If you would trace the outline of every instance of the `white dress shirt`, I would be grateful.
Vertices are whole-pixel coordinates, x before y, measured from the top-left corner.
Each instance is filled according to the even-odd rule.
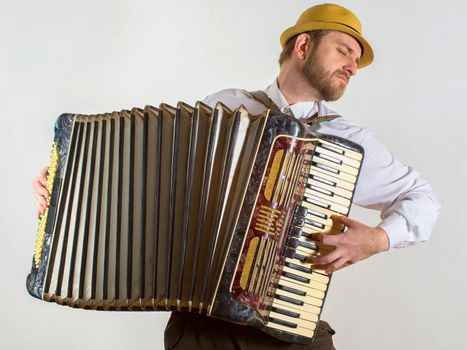
[[[390,240],[390,247],[399,248],[427,240],[431,234],[432,228],[440,212],[440,205],[428,182],[420,178],[419,172],[410,167],[400,163],[376,138],[372,132],[340,116],[332,121],[322,122],[310,128],[320,133],[338,136],[354,142],[362,146],[366,152],[353,200],[355,204],[367,208],[379,210],[382,221],[378,226],[385,230]],[[275,82],[264,90],[274,103],[279,107],[282,112],[300,119],[309,117],[318,112],[320,116],[333,115],[337,114],[321,102],[302,102],[289,105]],[[264,106],[249,95],[245,90],[235,89],[226,89],[208,96],[204,102],[212,107],[219,101],[223,103],[230,109],[235,109],[242,105],[252,114],[258,114],[264,111]]]

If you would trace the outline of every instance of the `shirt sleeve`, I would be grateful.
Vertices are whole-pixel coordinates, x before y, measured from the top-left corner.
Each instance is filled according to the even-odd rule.
[[[362,144],[365,150],[365,155],[360,176],[354,197],[354,203],[362,207],[379,210],[382,221],[378,226],[384,229],[388,235],[391,248],[401,248],[427,240],[431,234],[432,229],[441,209],[440,205],[428,182],[422,179],[419,172],[410,167],[399,162],[376,138],[373,134],[368,133],[363,139]]]

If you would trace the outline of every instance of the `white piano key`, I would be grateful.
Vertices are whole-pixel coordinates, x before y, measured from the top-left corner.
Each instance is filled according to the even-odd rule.
[[[322,189],[314,185],[309,185],[311,186],[307,186],[305,190],[305,194],[310,194],[320,198],[326,199],[328,202],[333,203],[339,204],[349,208],[351,203],[349,199],[340,196],[332,192],[325,190]]]
[[[321,303],[319,306],[315,306],[309,303],[304,303],[305,306],[299,308],[297,305],[293,304],[278,299],[273,302],[272,306],[275,307],[299,314],[300,318],[315,322],[318,321],[321,312],[322,300]]]
[[[353,182],[340,178],[335,175],[328,172],[323,171],[315,166],[311,166],[309,172],[310,177],[318,177],[321,179],[327,180],[329,182],[335,183],[336,187],[345,189],[351,191],[353,191],[355,187],[355,181]]]
[[[274,304],[281,305],[288,310],[293,311],[300,313],[308,313],[310,318],[312,314],[313,315],[319,316],[321,309],[323,305],[323,299],[317,298],[312,296],[308,294],[303,296],[298,295],[278,289],[278,292],[274,300]]]
[[[314,330],[312,330],[304,328],[297,326],[294,328],[292,328],[277,324],[272,322],[268,322],[267,326],[270,328],[294,334],[300,335],[305,337],[312,338],[314,334]]]
[[[351,166],[355,168],[359,168],[360,166],[361,161],[351,158],[345,155],[334,152],[321,146],[317,146],[315,150],[317,153],[324,154],[328,156],[339,160],[343,163],[349,166]]]
[[[307,190],[305,190],[304,196],[304,200],[317,206],[321,208],[330,210],[339,213],[343,215],[347,215],[349,211],[349,206],[346,206],[338,203],[334,203],[325,198],[319,197],[313,193],[311,193]]]
[[[326,291],[327,289],[327,283],[323,283],[321,282],[322,278],[319,277],[315,278],[315,275],[319,276],[323,276],[322,275],[310,273],[306,273],[286,266],[285,265],[282,271],[287,272],[301,276],[310,280],[310,284],[312,283],[315,289]]]
[[[271,318],[280,320],[294,324],[302,328],[307,329],[313,330],[315,328],[316,322],[314,322],[307,320],[299,318],[292,317],[272,311],[269,313],[269,317]]]
[[[295,286],[295,288],[304,290],[307,294],[308,295],[318,299],[323,300],[325,295],[326,294],[322,291],[317,289],[314,289],[312,284],[300,282],[289,278],[284,276],[281,276],[279,283],[280,284],[291,286]]]
[[[322,159],[318,157],[312,159],[312,164],[310,168],[319,172],[335,178],[337,179],[344,180],[355,185],[357,177],[356,176],[358,173],[354,171],[351,173],[346,172],[339,168],[334,167],[332,162],[327,161]]]
[[[345,198],[350,199],[352,198],[353,194],[352,192],[342,188],[336,186],[332,186],[327,183],[324,183],[324,179],[320,179],[319,177],[312,177],[308,179],[307,183],[311,186],[315,186],[322,189],[333,192],[335,194]]]
[[[363,155],[359,152],[354,151],[343,146],[337,145],[337,144],[322,140],[321,139],[318,145],[319,146],[326,149],[334,151],[335,153],[342,154],[347,157],[360,161],[363,159]]]

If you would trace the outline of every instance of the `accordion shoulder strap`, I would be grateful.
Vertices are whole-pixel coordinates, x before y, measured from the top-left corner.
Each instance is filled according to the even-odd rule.
[[[276,112],[281,112],[280,108],[279,108],[265,92],[261,90],[256,90],[258,91],[249,91],[248,93],[256,100],[262,104],[268,109],[272,110]]]
[[[261,90],[255,91],[249,91],[248,93],[256,100],[262,104],[268,109],[278,112],[283,113],[280,109],[265,92]],[[335,119],[339,117],[339,115],[320,116],[316,113],[310,117],[309,117],[302,121],[306,124],[311,125],[317,124],[324,121],[330,121]]]

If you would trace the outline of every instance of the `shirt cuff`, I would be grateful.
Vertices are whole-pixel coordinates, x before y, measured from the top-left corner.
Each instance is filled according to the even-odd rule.
[[[406,219],[402,216],[398,214],[392,213],[383,220],[378,226],[379,227],[385,230],[389,238],[390,248],[401,248],[409,246],[408,239],[408,232]]]

